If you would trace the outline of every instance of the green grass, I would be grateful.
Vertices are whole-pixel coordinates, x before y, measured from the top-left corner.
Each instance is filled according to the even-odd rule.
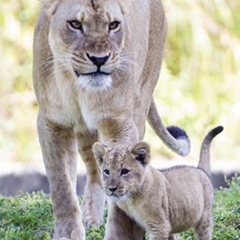
[[[15,197],[6,197],[0,196],[0,240],[46,240],[51,239],[51,234],[53,230],[53,217],[50,199],[49,196],[41,192],[30,194],[21,194]],[[235,177],[230,180],[226,180],[230,188],[215,190],[214,215],[214,231],[213,240],[240,240],[240,177]],[[102,240],[103,238],[105,229],[104,224],[98,229],[94,229],[88,230],[86,240]],[[194,239],[193,237],[192,230],[181,234],[181,239],[187,240]],[[106,211],[105,216],[108,215]]]
[[[41,192],[37,193],[31,194],[21,194],[14,198],[10,197],[0,197],[0,239],[13,240],[22,240],[33,239],[46,240],[51,239],[49,232],[52,232],[53,226],[53,219],[52,206],[50,201],[49,196]]]
[[[229,189],[223,189],[219,191],[216,192],[216,200],[214,206],[215,213],[216,213],[214,217],[215,223],[215,232],[214,240],[223,239],[239,240],[240,238],[240,178],[235,177],[231,181],[227,180],[227,182],[230,187]]]

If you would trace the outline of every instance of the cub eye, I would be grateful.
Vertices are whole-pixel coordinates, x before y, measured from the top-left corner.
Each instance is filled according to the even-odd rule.
[[[120,22],[118,21],[114,21],[109,24],[109,29],[110,31],[113,30],[117,29],[120,25]]]
[[[83,31],[82,24],[82,23],[76,20],[71,20],[73,21],[68,21],[68,24],[71,29]]]
[[[105,169],[103,172],[105,176],[109,176],[110,173],[108,169]]]
[[[126,169],[122,169],[121,172],[121,176],[126,176],[130,171],[131,170]]]

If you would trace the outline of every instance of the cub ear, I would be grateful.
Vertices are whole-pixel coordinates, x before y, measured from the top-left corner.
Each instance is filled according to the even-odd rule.
[[[107,147],[106,147],[102,144],[100,142],[96,142],[93,144],[92,151],[96,160],[100,167],[102,165],[103,161],[103,156],[108,152]]]
[[[41,5],[45,12],[48,17],[51,17],[55,12],[59,3],[60,3],[60,0],[40,0]]]
[[[131,152],[134,156],[136,161],[137,160],[138,161],[144,166],[148,164],[150,160],[150,148],[148,144],[144,142],[140,142],[138,143],[132,148]]]
[[[130,11],[131,3],[132,5],[132,0],[118,0],[118,2],[120,6],[122,13],[123,14],[125,14],[129,12]]]

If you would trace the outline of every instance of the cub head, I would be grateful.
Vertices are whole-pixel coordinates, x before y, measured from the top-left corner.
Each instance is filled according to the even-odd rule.
[[[124,68],[123,67],[125,57],[122,51],[124,46],[124,42],[126,31],[126,24],[124,15],[129,9],[130,0],[52,0],[41,0],[42,8],[49,21],[50,26],[48,35],[49,45],[53,55],[53,61],[56,66],[63,71],[70,73],[74,76],[78,85],[85,89],[106,89],[112,85],[112,80],[111,75],[118,69]]]
[[[109,148],[98,142],[93,145],[93,152],[96,160],[100,168],[103,185],[107,196],[110,197],[111,200],[116,201],[129,198],[135,194],[140,190],[144,180],[145,176],[145,170],[150,160],[150,150],[148,144],[144,142],[140,142],[130,149],[122,148]]]

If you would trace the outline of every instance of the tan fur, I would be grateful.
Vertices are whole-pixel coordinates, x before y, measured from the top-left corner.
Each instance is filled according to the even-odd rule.
[[[210,167],[209,150],[212,139],[224,129],[218,126],[207,134],[202,145],[198,168],[186,166],[178,166],[160,171],[153,168],[149,165],[150,157],[150,150],[148,144],[140,142],[133,147],[128,149],[119,147],[113,148],[109,148],[99,143],[93,144],[93,150],[95,157],[99,164],[101,170],[103,183],[106,194],[110,200],[116,203],[118,207],[124,211],[129,217],[133,219],[145,230],[149,232],[150,240],[157,240],[178,239],[177,235],[172,235],[186,230],[193,227],[197,235],[199,240],[211,240],[213,226],[212,215],[213,190],[210,178]],[[114,233],[112,233],[112,239],[114,239]],[[123,223],[119,228],[124,227]]]
[[[85,239],[84,227],[98,227],[101,222],[105,199],[96,163],[91,150],[93,143],[98,140],[109,146],[119,145],[128,145],[144,138],[145,124],[147,118],[158,134],[171,149],[184,156],[189,153],[189,143],[184,140],[178,140],[171,136],[164,126],[154,106],[152,95],[159,76],[164,50],[164,44],[167,26],[163,8],[160,0],[60,0],[41,0],[41,9],[38,21],[35,28],[33,73],[34,87],[39,105],[39,112],[37,124],[39,137],[51,191],[55,222],[54,239],[72,238],[73,239]],[[77,151],[78,150],[87,168],[87,182],[81,211],[78,205],[78,200],[76,195]],[[119,213],[119,221],[126,218]],[[117,210],[113,208],[112,215],[118,214]],[[129,239],[134,240],[134,236],[129,233]],[[75,29],[79,21],[80,27]],[[94,73],[101,70],[101,74]]]

